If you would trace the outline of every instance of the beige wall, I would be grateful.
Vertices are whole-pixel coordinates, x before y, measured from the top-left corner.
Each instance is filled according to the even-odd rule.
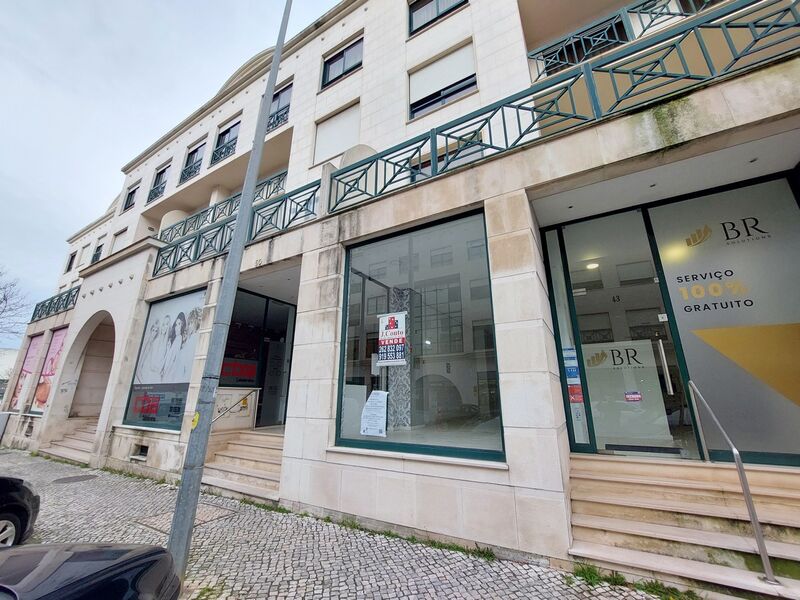
[[[81,367],[71,406],[69,412],[69,417],[98,417],[103,403],[111,369],[113,358],[115,336],[113,323],[102,322],[96,328],[87,342],[83,354],[80,359]]]

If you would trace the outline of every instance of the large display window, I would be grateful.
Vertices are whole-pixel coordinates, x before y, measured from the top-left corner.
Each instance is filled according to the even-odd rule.
[[[800,371],[796,368],[800,338],[800,262],[800,208],[786,177],[776,176],[765,180],[549,228],[545,232],[552,306],[561,362],[562,382],[573,450],[636,455],[653,455],[730,460],[730,451],[706,410],[693,404],[688,384],[690,380],[696,385],[746,461],[800,466],[796,432],[800,427]]]
[[[158,302],[152,303],[145,327],[145,334],[139,354],[123,424],[130,425],[181,430],[182,421],[204,304],[205,290],[200,290]]]
[[[504,453],[488,264],[483,214],[476,214],[351,248],[347,257],[343,353],[337,435],[339,445],[502,460]]]

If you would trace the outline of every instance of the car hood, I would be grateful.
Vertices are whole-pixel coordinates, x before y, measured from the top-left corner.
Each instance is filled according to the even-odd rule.
[[[159,546],[143,545],[97,544],[43,544],[37,545],[19,546],[0,550],[0,591],[4,587],[14,591],[21,599],[56,598],[50,595],[85,581],[88,581],[126,565],[150,558],[162,557],[168,552]]]

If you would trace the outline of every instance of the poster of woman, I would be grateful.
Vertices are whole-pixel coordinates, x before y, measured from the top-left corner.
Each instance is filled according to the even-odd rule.
[[[151,306],[134,377],[125,423],[135,425],[145,425],[170,428],[180,428],[191,372],[203,308],[205,289],[155,303]]]
[[[53,380],[58,367],[66,338],[67,332],[67,328],[63,328],[53,332],[44,363],[41,374],[39,378],[30,412],[38,414],[42,413],[46,406],[49,395],[53,385]]]
[[[9,409],[12,411],[16,411],[20,409],[20,400],[25,396],[27,391],[33,383],[33,372],[35,365],[43,340],[43,335],[40,334],[35,337],[31,338],[24,360],[23,365],[12,396]]]

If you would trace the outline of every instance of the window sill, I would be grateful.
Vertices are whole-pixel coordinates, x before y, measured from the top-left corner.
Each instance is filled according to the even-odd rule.
[[[407,119],[406,124],[407,125],[420,121],[442,110],[479,93],[480,89],[478,88],[470,92],[453,100],[452,102],[448,102],[422,115]]]
[[[462,4],[455,7],[422,26],[413,32],[409,33],[406,43],[414,39],[428,31],[440,23],[456,14],[460,13],[470,5],[469,1],[466,1]]]
[[[461,467],[467,467],[500,471],[508,471],[509,467],[506,462],[448,457],[442,456],[368,449],[340,446],[331,446],[326,449],[327,454],[339,454],[365,456],[415,462],[420,462]]]
[[[160,433],[170,434],[179,436],[181,432],[178,430],[154,427],[148,427],[122,424],[120,425],[113,425],[112,430],[123,429],[138,431]]]

